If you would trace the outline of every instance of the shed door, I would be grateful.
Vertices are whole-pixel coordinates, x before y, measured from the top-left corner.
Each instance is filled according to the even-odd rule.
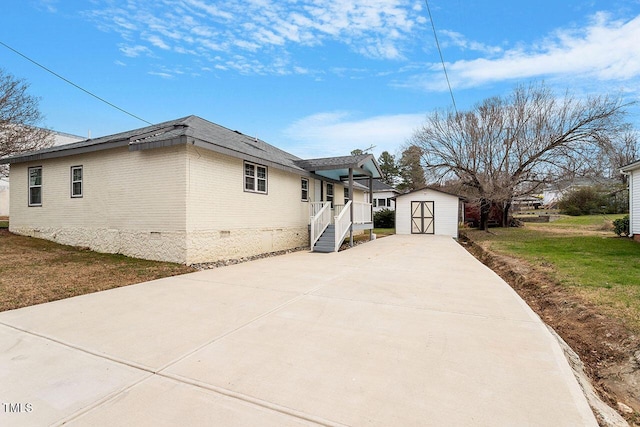
[[[411,234],[434,234],[434,201],[411,201]]]

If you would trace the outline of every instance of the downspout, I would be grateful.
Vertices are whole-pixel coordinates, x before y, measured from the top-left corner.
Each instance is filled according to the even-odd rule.
[[[354,213],[353,208],[354,210],[353,191],[353,169],[349,167],[349,200],[351,201],[350,210],[350,223],[351,221],[350,229],[349,234],[350,232],[350,247],[353,247],[353,229]]]

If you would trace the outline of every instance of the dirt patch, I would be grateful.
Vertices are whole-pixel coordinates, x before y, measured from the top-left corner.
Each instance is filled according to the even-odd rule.
[[[4,311],[132,284],[195,271],[191,268],[183,265],[143,260],[117,255],[96,253],[85,249],[58,244],[45,240],[16,235],[4,229],[0,229],[0,311]]]
[[[544,322],[555,330],[579,356],[585,366],[585,370],[600,398],[618,411],[631,425],[640,426],[640,339],[625,327],[620,321],[602,314],[591,304],[567,288],[553,281],[548,273],[519,259],[494,253],[487,248],[468,239],[467,235],[461,234],[461,242],[468,251],[503,278],[527,303],[541,318]]]

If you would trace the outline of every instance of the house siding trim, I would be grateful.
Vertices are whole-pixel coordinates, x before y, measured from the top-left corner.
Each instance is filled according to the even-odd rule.
[[[629,198],[630,234],[633,236],[640,236],[640,167],[631,172],[631,175],[629,179]]]

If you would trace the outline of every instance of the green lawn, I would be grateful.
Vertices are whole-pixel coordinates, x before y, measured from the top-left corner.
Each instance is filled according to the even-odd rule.
[[[467,233],[473,240],[487,243],[493,251],[518,257],[545,269],[558,283],[571,288],[610,314],[623,319],[636,330],[640,332],[640,244],[629,239],[616,237],[610,229],[612,220],[623,215],[610,215],[605,218],[601,215],[593,216],[569,217],[550,223],[538,224],[528,223],[523,228],[493,229],[488,233],[475,230]]]
[[[375,228],[374,227],[373,232],[378,237],[383,237],[395,234],[395,228]]]

